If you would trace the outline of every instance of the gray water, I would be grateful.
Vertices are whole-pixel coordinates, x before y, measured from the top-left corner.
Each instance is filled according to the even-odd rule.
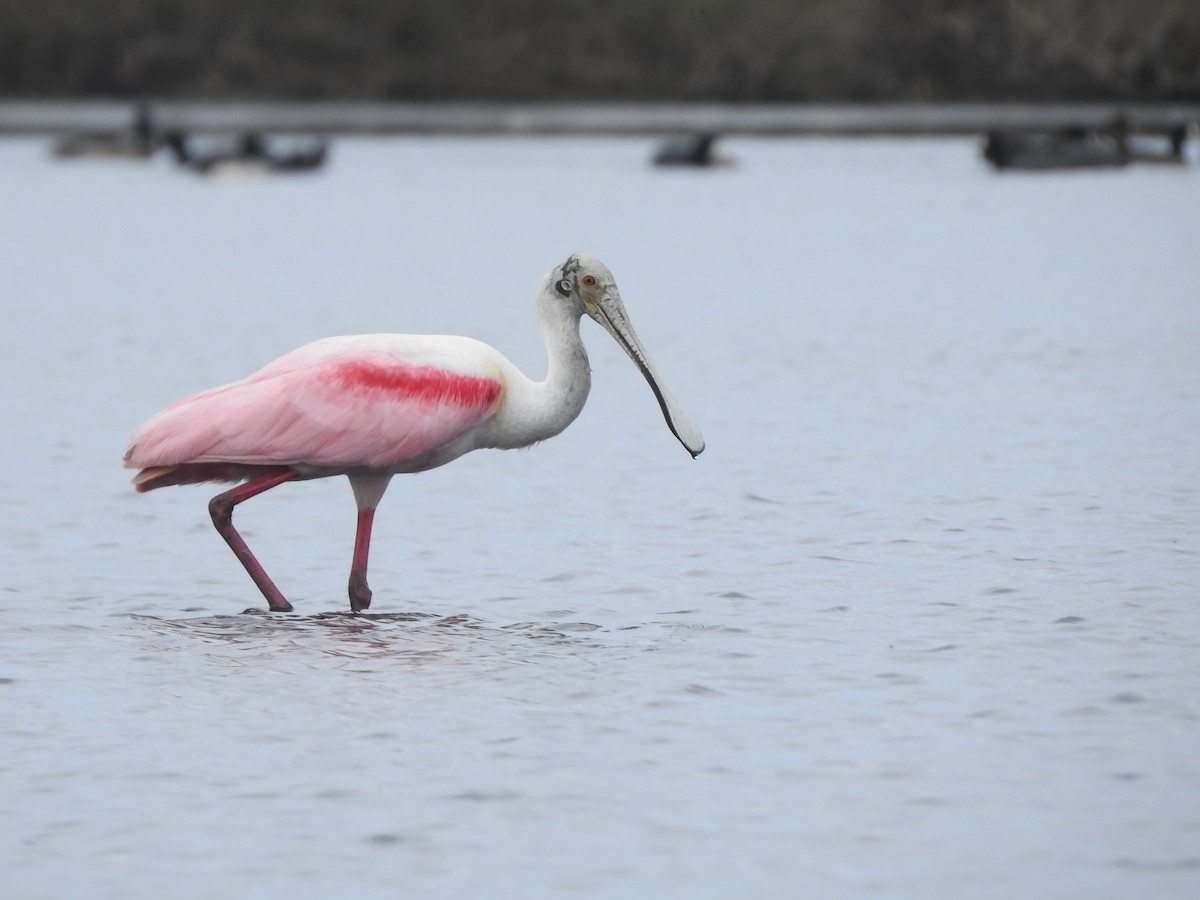
[[[707,173],[652,171],[642,140],[344,139],[326,171],[305,178],[201,180],[156,162],[54,162],[36,139],[0,142],[0,364],[5,386],[0,561],[0,865],[7,897],[1191,897],[1200,892],[1199,311],[1200,175],[1175,168],[1003,177],[985,170],[971,141],[730,141],[738,166]],[[344,479],[284,486],[238,508],[237,522],[298,613],[273,616],[208,522],[206,487],[134,495],[119,461],[130,429],[183,394],[239,377],[296,345],[323,335],[381,330],[473,334],[540,378],[544,364],[531,302],[540,274],[576,249],[596,253],[614,269],[631,315],[660,369],[709,442],[696,462],[671,437],[644,382],[603,331],[584,321],[595,374],[589,406],[566,433],[527,452],[478,452],[436,472],[396,478],[376,520],[370,615],[345,612],[355,507]]]

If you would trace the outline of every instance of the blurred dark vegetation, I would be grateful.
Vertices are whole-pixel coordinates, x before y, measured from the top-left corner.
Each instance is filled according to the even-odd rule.
[[[607,0],[88,0],[0,0],[0,96],[413,100],[708,100],[712,101],[1193,100],[1200,98],[1200,0]]]

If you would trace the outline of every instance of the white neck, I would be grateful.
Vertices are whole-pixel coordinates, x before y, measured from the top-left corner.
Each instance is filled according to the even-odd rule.
[[[591,370],[586,351],[579,334],[579,312],[571,305],[547,290],[538,293],[537,307],[542,336],[548,357],[548,371],[545,380],[535,383],[514,369],[508,383],[507,395],[491,436],[494,446],[505,448],[522,447],[545,440],[558,434],[577,418],[583,407],[591,387]]]

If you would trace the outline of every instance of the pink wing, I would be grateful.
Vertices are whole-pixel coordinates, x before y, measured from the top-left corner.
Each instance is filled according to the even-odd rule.
[[[245,465],[298,465],[335,468],[389,468],[430,455],[486,420],[499,403],[504,386],[499,372],[484,356],[491,349],[468,339],[384,335],[326,339],[291,352],[248,378],[180,400],[142,425],[133,435],[125,465],[140,468],[203,463],[229,463]]]

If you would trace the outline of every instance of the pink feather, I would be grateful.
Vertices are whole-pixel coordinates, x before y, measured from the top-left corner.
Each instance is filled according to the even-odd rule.
[[[176,483],[207,480],[239,480],[258,467],[309,467],[322,469],[393,468],[427,457],[484,421],[499,405],[505,387],[498,369],[477,353],[461,352],[484,347],[467,339],[452,339],[460,353],[447,354],[446,338],[423,340],[418,336],[371,335],[320,340],[283,356],[247,378],[182,399],[137,428],[125,458],[126,466],[147,470],[138,476],[139,491]],[[155,469],[191,467],[169,479]]]

